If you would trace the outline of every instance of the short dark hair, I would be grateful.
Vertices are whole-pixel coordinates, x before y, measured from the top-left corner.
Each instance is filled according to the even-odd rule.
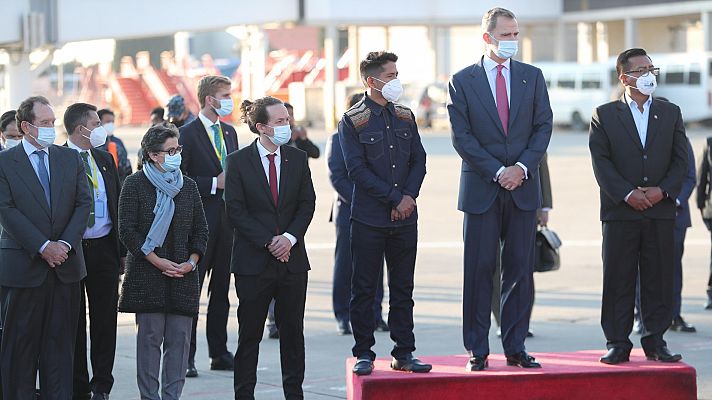
[[[76,103],[69,106],[66,110],[63,117],[63,122],[68,135],[72,135],[74,131],[78,126],[82,125],[86,126],[87,121],[89,117],[89,113],[93,111],[96,112],[98,108],[93,105],[85,103]]]
[[[398,56],[393,53],[385,51],[380,51],[378,52],[369,52],[365,59],[360,64],[360,73],[363,81],[365,82],[368,77],[372,77],[381,73],[384,69],[383,65],[389,62],[397,62]]]
[[[256,101],[244,100],[241,104],[240,110],[242,114],[241,118],[243,122],[245,122],[253,133],[260,134],[255,125],[258,123],[266,124],[269,120],[269,115],[267,111],[268,106],[284,103],[280,100],[271,96],[267,96],[254,100]]]
[[[21,132],[21,122],[25,121],[29,123],[34,125],[33,121],[35,120],[36,116],[34,112],[34,107],[35,103],[38,103],[50,106],[50,103],[48,99],[42,96],[33,96],[24,100],[20,105],[17,110],[16,115],[16,120],[18,128]]]
[[[629,60],[634,57],[641,56],[645,56],[649,57],[647,53],[644,49],[640,48],[632,48],[626,50],[619,54],[617,58],[616,65],[616,71],[619,76],[629,69]]]
[[[150,127],[144,135],[141,141],[141,157],[144,163],[148,162],[153,163],[148,153],[154,153],[162,150],[162,147],[168,138],[179,138],[180,134],[178,129],[175,125],[165,122]]]
[[[355,93],[348,97],[347,102],[347,108],[349,109],[352,107],[362,99],[364,95],[363,93]]]
[[[102,120],[104,115],[108,115],[115,116],[114,112],[111,110],[107,108],[105,108],[97,111],[98,117]]]
[[[4,113],[0,116],[0,132],[5,132],[7,128],[7,127],[11,122],[15,122],[16,116],[16,112],[15,110],[11,110]]]
[[[150,115],[154,115],[154,114],[160,118],[160,119],[164,119],[165,111],[166,110],[162,107],[156,107],[151,111]]]

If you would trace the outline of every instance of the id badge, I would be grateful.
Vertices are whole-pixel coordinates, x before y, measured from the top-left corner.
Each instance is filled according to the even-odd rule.
[[[98,218],[104,218],[106,214],[106,202],[103,200],[96,200],[95,203],[95,217]]]

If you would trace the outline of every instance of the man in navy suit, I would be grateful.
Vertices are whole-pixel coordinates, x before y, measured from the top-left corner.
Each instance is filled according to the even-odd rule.
[[[183,147],[181,168],[184,174],[196,181],[199,189],[210,233],[206,255],[200,260],[199,271],[201,289],[208,271],[210,271],[209,298],[207,314],[206,331],[209,353],[211,360],[211,370],[233,370],[233,354],[227,350],[227,324],[230,305],[228,295],[229,291],[231,251],[233,236],[231,227],[225,211],[223,196],[225,177],[224,169],[226,156],[238,149],[237,133],[232,126],[223,122],[218,118],[230,115],[233,108],[230,79],[220,76],[206,76],[198,83],[198,95],[201,108],[198,117],[180,128],[179,142]],[[197,317],[193,324],[187,377],[196,377],[198,373],[195,364]]]
[[[450,81],[448,110],[452,127],[453,146],[463,160],[462,164],[458,209],[464,212],[464,259],[463,340],[470,357],[466,368],[472,372],[486,369],[489,352],[488,336],[493,275],[501,239],[502,245],[502,297],[501,322],[503,347],[508,364],[528,368],[541,367],[525,350],[524,342],[528,331],[530,303],[532,299],[536,220],[536,211],[541,205],[541,193],[538,168],[548,146],[552,129],[552,113],[543,76],[539,69],[511,59],[517,52],[519,29],[512,11],[497,7],[486,12],[482,19],[483,40],[486,46],[486,53],[477,63],[455,74]]]

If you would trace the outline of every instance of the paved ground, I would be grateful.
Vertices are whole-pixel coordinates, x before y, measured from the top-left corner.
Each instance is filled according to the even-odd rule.
[[[549,160],[554,190],[554,209],[551,214],[550,227],[556,230],[563,239],[561,271],[536,275],[537,297],[532,322],[536,336],[526,342],[530,352],[574,351],[605,348],[605,341],[599,324],[601,283],[600,226],[598,219],[598,190],[592,174],[585,133],[556,130],[551,143]],[[420,231],[415,292],[415,330],[419,355],[440,355],[464,353],[461,337],[462,246],[461,242],[462,216],[456,209],[459,162],[446,132],[424,132],[424,144],[429,154],[428,173],[419,199]],[[349,357],[353,338],[337,336],[331,305],[331,283],[334,230],[328,219],[332,195],[323,158],[311,163],[317,198],[317,209],[306,240],[312,265],[305,316],[306,356],[305,395],[307,399],[346,398],[345,359]],[[698,394],[700,398],[712,399],[712,311],[703,310],[710,255],[709,235],[703,225],[698,213],[693,213],[693,226],[688,232],[684,262],[683,316],[699,328],[695,334],[669,333],[666,337],[671,349],[682,353],[686,361],[698,370]],[[184,390],[185,399],[232,399],[232,373],[210,371],[204,329],[206,316],[202,312],[198,341],[197,365],[201,377],[188,380]],[[137,399],[135,368],[135,333],[133,315],[121,314],[119,318],[118,342],[113,399]],[[261,399],[282,399],[278,341],[266,339],[262,342],[256,398]],[[127,142],[133,156],[140,140],[142,129],[119,129],[117,134]],[[236,348],[236,296],[232,291],[229,348]],[[377,333],[376,351],[380,357],[388,356],[392,344],[387,334]],[[698,158],[702,148],[706,132],[699,128],[688,131]],[[490,338],[493,353],[503,351],[492,329]],[[311,132],[312,136],[323,150],[325,132]],[[252,138],[244,131],[241,136],[243,146]]]

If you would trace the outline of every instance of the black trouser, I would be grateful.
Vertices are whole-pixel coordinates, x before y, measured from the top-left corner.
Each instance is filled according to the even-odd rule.
[[[82,244],[87,272],[87,276],[81,282],[79,314],[74,359],[74,383],[73,390],[76,397],[93,393],[110,393],[114,380],[112,373],[115,358],[117,329],[117,310],[120,257],[114,230],[112,233],[102,238],[83,240]],[[92,377],[90,382],[87,365],[86,302],[87,297],[89,307],[90,355],[92,370]]]
[[[46,400],[66,400],[72,398],[72,384],[73,360],[80,301],[80,282],[64,283],[59,280],[54,270],[50,269],[44,282],[38,287],[26,288],[0,287],[0,311],[3,323],[3,336],[0,351],[0,367],[2,378],[3,398],[15,400],[32,400],[35,396],[36,373],[39,366],[41,399]]]
[[[208,272],[210,273],[210,282],[208,287],[209,299],[207,312],[206,333],[209,353],[209,357],[214,358],[219,357],[228,353],[227,344],[227,325],[230,305],[229,300],[230,266],[233,232],[225,211],[224,206],[220,213],[220,221],[216,232],[210,232],[207,249],[205,255],[200,261],[198,266],[201,291]],[[196,350],[197,327],[198,317],[194,317],[190,346],[189,361],[194,362]]]
[[[501,272],[501,251],[497,257],[496,268],[493,277],[492,303],[491,307],[493,315],[496,321],[497,327],[501,327],[501,281],[502,277]],[[529,314],[529,320],[531,320],[531,316],[535,299],[535,289],[534,280],[532,280],[532,296]]]
[[[628,351],[633,347],[629,338],[632,328],[634,311],[636,279],[639,274],[642,318],[645,330],[640,342],[646,351],[654,351],[655,347],[666,345],[663,336],[672,319],[674,252],[674,220],[657,220],[646,219],[635,221],[603,221],[603,286],[601,324],[607,340],[607,348],[618,347]]]
[[[501,189],[491,207],[482,214],[464,213],[464,272],[463,295],[463,340],[465,349],[473,355],[483,357],[489,356],[490,352],[488,337],[491,320],[490,316],[492,301],[492,284],[497,262],[497,257],[501,255],[501,277],[502,289],[501,320],[502,342],[505,355],[511,355],[525,350],[525,341],[528,330],[532,299],[536,225],[536,210],[521,210],[515,204],[509,191]]]
[[[334,313],[337,320],[350,321],[349,305],[351,297],[352,258],[350,238],[350,222],[347,218],[346,222],[336,221],[336,239],[332,291],[332,301]],[[378,322],[382,319],[382,308],[381,304],[384,296],[383,279],[383,261],[379,270],[380,275],[373,310],[375,320]]]
[[[261,273],[253,276],[235,275],[235,286],[239,300],[238,313],[238,347],[235,355],[234,372],[234,381],[235,399],[254,400],[254,391],[257,380],[257,371],[259,348],[270,301],[274,298],[276,323],[280,333],[280,356],[284,397],[289,400],[303,399],[302,383],[304,379],[305,359],[304,338],[303,334],[305,302],[308,276],[307,272],[297,273],[290,273],[284,264],[273,258]]]
[[[356,221],[352,221],[351,232],[351,243],[353,259],[352,294],[350,306],[351,323],[355,342],[352,351],[355,357],[367,356],[374,360],[376,355],[371,349],[375,343],[374,331],[376,326],[373,316],[373,306],[377,290],[377,285],[384,256],[387,264],[389,291],[389,305],[388,322],[391,338],[395,343],[391,355],[396,358],[401,358],[415,350],[415,340],[413,332],[413,311],[414,303],[412,298],[418,234],[416,224],[393,228],[380,228],[372,227]]]

